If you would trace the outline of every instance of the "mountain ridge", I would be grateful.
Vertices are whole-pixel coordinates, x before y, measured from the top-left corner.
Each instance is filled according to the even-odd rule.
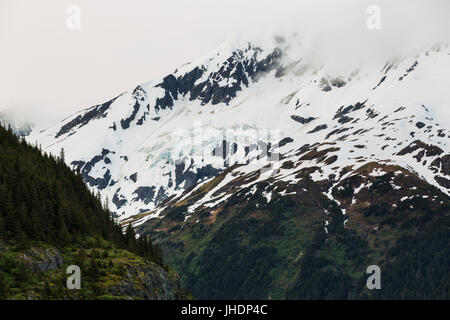
[[[183,189],[206,178],[210,179],[226,167],[204,153],[213,152],[220,144],[220,132],[211,133],[217,136],[215,141],[202,142],[202,160],[198,156],[198,150],[187,139],[183,140],[175,135],[194,135],[198,127],[196,121],[201,121],[201,128],[225,130],[240,126],[232,123],[234,115],[230,110],[249,105],[246,117],[240,127],[265,131],[278,130],[281,135],[278,141],[255,141],[261,152],[267,152],[261,144],[274,146],[283,139],[290,139],[301,130],[308,128],[306,133],[299,136],[294,142],[307,137],[312,134],[317,136],[315,143],[321,139],[329,140],[351,129],[351,125],[364,119],[350,116],[359,110],[366,109],[365,121],[375,119],[379,114],[375,108],[376,104],[368,96],[378,99],[376,90],[388,90],[395,80],[397,90],[404,90],[402,86],[420,65],[415,57],[410,66],[408,61],[386,63],[380,72],[380,76],[351,72],[347,75],[326,76],[326,71],[313,69],[308,72],[309,64],[301,65],[301,57],[293,56],[288,46],[280,50],[280,44],[287,39],[275,37],[270,47],[266,44],[265,52],[256,45],[236,45],[237,49],[232,50],[225,45],[199,65],[188,64],[155,84],[151,82],[144,84],[105,103],[75,114],[61,125],[29,138],[30,142],[42,143],[45,149],[55,153],[66,144],[70,145],[83,143],[82,157],[72,148],[67,151],[71,166],[80,168],[84,178],[90,186],[102,190],[112,201],[113,212],[121,219],[140,213],[146,208],[150,210],[158,209],[159,205],[173,195],[180,195],[179,183],[173,181],[181,179],[177,171],[181,167],[174,162],[183,162],[190,171],[183,174],[197,177]],[[254,105],[259,103],[258,94],[267,97],[265,86],[280,87],[283,93],[279,93],[281,104],[271,97],[272,105],[276,105],[275,110],[281,111],[280,106],[286,106],[282,112],[302,126],[297,126],[278,115],[275,121],[258,116]],[[423,114],[417,123],[431,122],[432,114],[424,104],[402,107],[400,102],[391,112],[385,112],[383,124],[387,127],[407,118],[405,110],[410,111],[410,115]],[[324,95],[332,95],[334,99],[341,99],[340,108],[327,120],[327,110],[311,107],[330,100],[317,95],[317,90]],[[367,75],[373,85],[366,86],[366,93],[357,98],[343,98],[350,86],[358,87],[363,84],[357,79]],[[205,112],[223,114],[225,124],[217,126],[218,118],[211,127],[209,116],[199,116]],[[88,143],[82,133],[85,126],[91,127],[85,133],[89,135],[97,134],[98,129],[92,127],[101,125],[100,138]],[[444,64],[446,55],[437,47],[422,56],[424,60],[439,55]],[[426,178],[446,192],[447,177]],[[245,149],[252,146],[240,144],[235,152],[245,151],[237,156],[241,162],[247,162]],[[173,145],[184,144],[192,149],[185,154],[177,155]],[[162,169],[146,175],[146,161],[152,170],[157,165]],[[448,131],[445,124],[436,135],[448,137]],[[324,134],[331,121],[337,121],[338,126]],[[373,129],[362,126],[357,134],[362,135]],[[239,134],[246,136],[245,130],[237,130],[232,136],[236,140]],[[395,113],[404,115],[399,119],[386,120]],[[316,102],[302,101],[310,93]],[[164,182],[153,184],[164,175],[170,175]],[[133,157],[137,158],[134,166],[126,162]],[[115,101],[117,106],[129,104],[127,108],[114,109]],[[161,146],[148,140],[157,138]],[[165,159],[171,163],[167,167],[161,162]],[[213,110],[203,109],[205,105],[213,106]],[[379,135],[383,135],[386,128],[382,126]],[[323,72],[323,76],[313,76],[318,72]],[[101,123],[103,119],[109,121],[108,125]],[[363,149],[363,144],[356,144],[357,148]],[[433,112],[443,109],[432,107]],[[160,195],[152,199],[151,193]],[[136,199],[136,205],[128,199]],[[387,139],[384,148],[389,148]],[[198,116],[187,116],[195,112]],[[267,108],[267,114],[274,113]],[[144,192],[148,197],[140,196]],[[130,185],[130,181],[137,186]]]
[[[223,299],[310,298],[314,299],[447,297],[448,280],[438,283],[448,272],[444,242],[448,239],[450,180],[450,125],[448,116],[450,51],[448,45],[438,45],[417,54],[385,61],[371,61],[342,70],[332,63],[321,65],[307,59],[311,55],[296,36],[276,36],[257,40],[255,45],[246,40],[230,40],[195,63],[190,63],[157,81],[145,83],[119,96],[110,104],[96,106],[40,134],[29,136],[29,141],[37,140],[47,151],[55,153],[64,147],[67,163],[78,169],[89,186],[110,199],[113,214],[124,226],[131,223],[140,235],[148,235],[163,246],[167,259],[180,273],[185,284],[196,298]],[[365,267],[378,264],[390,280],[381,294],[364,289]],[[421,238],[429,252],[419,250]],[[430,279],[431,270],[440,275]],[[56,138],[66,124],[68,129]]]

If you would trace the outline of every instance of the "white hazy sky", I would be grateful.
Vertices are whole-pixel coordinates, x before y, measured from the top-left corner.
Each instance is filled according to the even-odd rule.
[[[385,34],[396,34],[384,44],[404,46],[420,38],[430,40],[438,31],[445,32],[449,29],[450,9],[448,0],[420,1],[350,0],[346,1],[316,0],[125,0],[120,1],[104,0],[0,0],[0,110],[13,110],[19,117],[47,126],[82,108],[101,103],[137,85],[173,71],[179,65],[197,58],[222,43],[229,35],[250,28],[266,27],[287,21],[303,23],[303,28],[320,29],[331,32],[348,20],[356,21],[366,33],[367,5],[380,3],[381,13],[387,22],[381,25]],[[81,8],[81,30],[71,30],[67,28],[67,9],[72,4]],[[344,43],[349,34],[334,34],[323,41]],[[367,39],[366,34],[360,33],[357,39]],[[354,28],[348,27],[345,32],[351,32]]]

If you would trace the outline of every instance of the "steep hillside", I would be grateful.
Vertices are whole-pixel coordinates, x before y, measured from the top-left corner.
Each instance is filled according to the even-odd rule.
[[[315,182],[311,176],[318,168],[300,170],[295,176],[302,180],[298,183],[262,181],[241,189],[238,184],[223,191],[230,197],[212,210],[205,208],[198,209],[185,219],[183,212],[196,203],[195,197],[175,204],[165,211],[163,219],[151,219],[137,228],[140,234],[151,234],[154,239],[162,243],[169,261],[180,273],[189,289],[196,298],[295,299],[360,299],[370,298],[397,299],[448,298],[450,252],[447,244],[450,237],[450,200],[448,196],[410,172],[398,166],[383,165],[372,162],[352,170],[348,177],[330,190],[340,204],[322,193],[332,184],[326,181]],[[366,289],[366,267],[377,264],[382,269],[382,290],[375,292]],[[199,189],[197,197],[209,192],[219,183],[217,178],[208,188]]]
[[[92,299],[106,296],[116,298],[138,298],[171,299],[184,297],[177,275],[168,269],[162,262],[161,250],[145,237],[136,238],[134,231],[129,227],[124,235],[121,227],[112,219],[107,209],[102,206],[100,199],[91,193],[80,176],[65,165],[63,152],[58,158],[41,153],[39,148],[30,146],[23,140],[19,141],[12,131],[0,128],[0,299],[61,299],[65,298],[84,299]],[[82,273],[82,289],[73,291],[66,289],[66,267],[72,264],[79,265]]]

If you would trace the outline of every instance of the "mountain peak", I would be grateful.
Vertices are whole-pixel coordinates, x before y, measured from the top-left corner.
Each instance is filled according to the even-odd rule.
[[[38,141],[48,151],[56,153],[64,146],[68,163],[79,168],[90,186],[100,190],[112,200],[112,211],[122,219],[145,212],[153,213],[145,218],[159,216],[170,203],[188,197],[190,193],[235,165],[239,168],[225,179],[224,184],[236,183],[237,176],[252,173],[254,178],[243,183],[243,187],[258,181],[259,173],[264,167],[270,167],[273,174],[259,178],[298,181],[294,173],[306,167],[320,166],[320,170],[310,174],[315,182],[333,175],[339,180],[345,177],[338,172],[344,168],[375,161],[387,161],[411,168],[430,183],[449,195],[446,173],[432,173],[429,164],[444,161],[439,154],[418,162],[415,154],[400,155],[398,151],[416,140],[430,143],[448,153],[448,142],[441,137],[449,137],[445,104],[448,63],[448,47],[435,48],[419,55],[364,67],[357,66],[337,72],[335,68],[308,60],[309,55],[296,36],[277,35],[251,40],[233,37],[201,59],[183,66],[159,80],[145,83],[103,104],[89,108],[68,118],[53,128],[29,138],[31,142]],[[214,206],[228,197],[218,191],[204,197],[191,210],[208,204]],[[329,154],[329,158],[302,155],[301,149],[310,153]],[[425,124],[417,128],[417,122]]]

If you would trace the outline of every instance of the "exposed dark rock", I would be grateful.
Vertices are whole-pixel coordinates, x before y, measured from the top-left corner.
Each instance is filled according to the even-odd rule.
[[[146,118],[146,114],[144,114],[136,123],[137,125],[141,125],[145,122]]]
[[[86,162],[84,161],[72,161],[71,164],[75,170],[80,170],[80,173],[83,166],[84,166]]]
[[[342,116],[338,121],[340,124],[344,124],[353,120],[355,118],[353,118],[346,116]]]
[[[174,104],[174,100],[178,100],[178,95],[186,96],[189,92],[189,100],[199,99],[203,105],[210,102],[214,105],[221,103],[229,103],[243,87],[249,85],[249,79],[256,80],[261,73],[268,72],[279,67],[279,60],[281,56],[281,50],[276,49],[260,61],[257,56],[263,51],[259,48],[249,45],[249,47],[243,50],[236,50],[216,72],[211,73],[207,79],[200,83],[196,83],[203,75],[207,69],[197,67],[184,75],[177,78],[172,74],[164,78],[162,83],[156,86],[165,89],[165,96],[157,99],[155,108],[158,112],[160,109],[171,108]],[[253,56],[249,59],[244,59],[244,52],[253,51]],[[235,80],[228,85],[222,86],[221,79]]]
[[[417,128],[421,129],[426,126],[425,125],[423,122],[417,122],[416,125]]]
[[[55,248],[49,247],[45,248],[41,248],[33,247],[26,252],[20,255],[21,259],[26,266],[34,272],[46,272],[50,270],[55,270],[63,265],[64,261],[60,252]]]
[[[447,189],[450,189],[450,180],[446,178],[439,176],[435,176],[435,178],[434,178],[438,184]]]
[[[176,163],[175,166],[175,183],[177,188],[186,178],[186,176],[193,165],[193,161],[192,158],[188,168],[186,170],[186,166],[185,162]]]
[[[450,154],[441,157],[441,172],[445,175],[450,176]]]
[[[359,102],[354,105],[350,105],[346,107],[342,106],[338,109],[333,118],[333,120],[338,119],[343,117],[347,114],[351,112],[359,110],[365,107],[367,100],[361,103]]]
[[[55,139],[75,128],[76,127],[81,128],[95,118],[99,118],[106,117],[107,111],[111,105],[118,97],[117,97],[101,105],[94,106],[90,108],[86,109],[86,111],[83,115],[79,115],[74,119],[62,126],[58,133],[56,134]]]
[[[306,133],[310,134],[323,130],[328,128],[329,127],[325,124],[321,124],[323,125],[319,125],[317,126],[312,130]]]
[[[121,120],[120,123],[123,130],[128,129],[130,126],[131,122],[135,120],[136,116],[139,111],[142,104],[146,99],[147,98],[147,94],[144,89],[140,86],[137,86],[134,90],[132,94],[132,95],[135,100],[135,104],[133,105],[133,109],[131,114],[130,116],[126,118]],[[144,112],[144,114],[137,122],[138,125],[142,125],[145,120],[146,115]],[[147,105],[147,109],[149,109],[149,105]]]
[[[396,113],[402,111],[407,108],[404,107],[401,107],[397,109],[393,112]]]
[[[181,281],[178,275],[173,272],[168,272],[161,267],[152,262],[143,262],[139,263],[133,262],[125,266],[124,275],[119,282],[105,287],[105,293],[111,295],[131,299],[160,300],[175,300],[186,299],[186,294],[181,285]]]
[[[282,147],[288,144],[293,142],[295,140],[291,139],[293,138],[288,137],[284,138],[281,140],[280,141],[278,144],[279,147]]]
[[[305,153],[313,148],[318,145],[318,143],[313,145],[307,144],[306,144],[299,148],[297,154],[295,155],[301,155]]]
[[[149,187],[139,187],[132,193],[138,195],[132,200],[135,201],[140,200],[144,202],[144,204],[148,204],[154,200],[155,192],[155,187],[153,186]]]
[[[374,109],[369,108],[369,109],[366,110],[367,118],[367,119],[371,119],[377,117],[379,114],[376,113]]]
[[[109,183],[111,178],[111,174],[109,169],[107,169],[102,178],[92,178],[89,174],[93,167],[98,163],[103,160],[108,163],[109,158],[105,157],[110,153],[115,153],[106,149],[102,149],[101,154],[93,157],[90,161],[85,163],[82,161],[75,161],[71,163],[74,166],[81,170],[81,174],[84,180],[91,186],[95,186],[100,189],[104,189]]]
[[[102,178],[95,178],[95,179],[89,176],[86,180],[91,186],[96,186],[100,189],[103,189],[107,187],[111,178],[111,174],[109,169],[107,169]]]
[[[439,158],[437,158],[430,164],[430,168],[434,171],[434,173],[440,172],[439,171],[445,175],[450,176],[450,154]]]
[[[331,85],[335,87],[340,88],[344,86],[345,86],[346,82],[340,78],[335,78],[330,80]]]
[[[433,145],[429,145],[419,140],[416,140],[410,144],[406,147],[399,151],[397,154],[398,155],[402,156],[415,151],[419,149],[424,149],[426,153],[424,154],[428,157],[437,156],[435,155],[439,155],[444,152],[443,151],[442,149],[438,147]]]
[[[337,161],[338,160],[338,156],[336,155],[334,155],[324,160],[324,162],[326,165],[330,165]]]
[[[132,113],[128,118],[120,120],[120,122],[122,129],[128,129],[130,126],[131,121],[132,121],[135,119],[136,115],[140,108],[140,105],[138,101],[136,101],[133,107],[133,109]]]
[[[411,72],[417,67],[418,63],[418,61],[415,61],[413,65],[409,68],[406,71],[400,78],[399,76],[399,81],[401,81]]]
[[[108,129],[113,129],[114,132],[115,130],[116,132],[117,128],[115,121],[112,126],[108,127]]]
[[[417,162],[420,162],[425,154],[425,150],[421,150],[418,154],[413,157],[417,159]]]
[[[173,107],[173,101],[178,98],[178,94],[179,86],[187,82],[192,86],[196,80],[200,78],[204,71],[198,68],[194,69],[182,78],[176,79],[172,74],[165,77],[162,83],[157,85],[156,87],[160,87],[165,89],[165,94],[163,98],[158,98],[156,101],[155,110],[158,111],[164,109]]]
[[[184,189],[188,189],[197,183],[197,182],[206,178],[210,178],[219,174],[221,170],[215,168],[209,164],[205,166],[200,168],[196,168],[196,170],[194,173],[193,166],[193,160],[187,169],[185,169],[185,163],[176,164],[175,172],[176,176],[175,177],[175,183],[178,188],[180,184],[184,182]]]
[[[373,89],[374,90],[380,86],[386,79],[386,76],[383,76],[381,80],[379,82]]]
[[[292,115],[291,118],[292,119],[297,122],[301,123],[302,124],[306,124],[316,119],[317,118],[311,117],[305,118],[300,116]]]
[[[333,135],[337,134],[350,130],[350,128],[343,128],[339,129],[336,129],[332,131],[329,133],[328,134],[325,138],[326,139],[327,139]]]
[[[283,163],[281,167],[283,169],[290,169],[294,168],[295,164],[291,161],[287,161]]]
[[[113,197],[112,202],[116,205],[117,209],[119,209],[128,202],[127,201],[120,193],[119,193],[121,189],[119,188],[115,193]]]
[[[167,194],[166,193],[166,189],[164,187],[160,187],[154,200],[155,205],[158,205],[162,203],[167,199],[169,198]],[[170,181],[169,183],[169,188],[170,186]]]

